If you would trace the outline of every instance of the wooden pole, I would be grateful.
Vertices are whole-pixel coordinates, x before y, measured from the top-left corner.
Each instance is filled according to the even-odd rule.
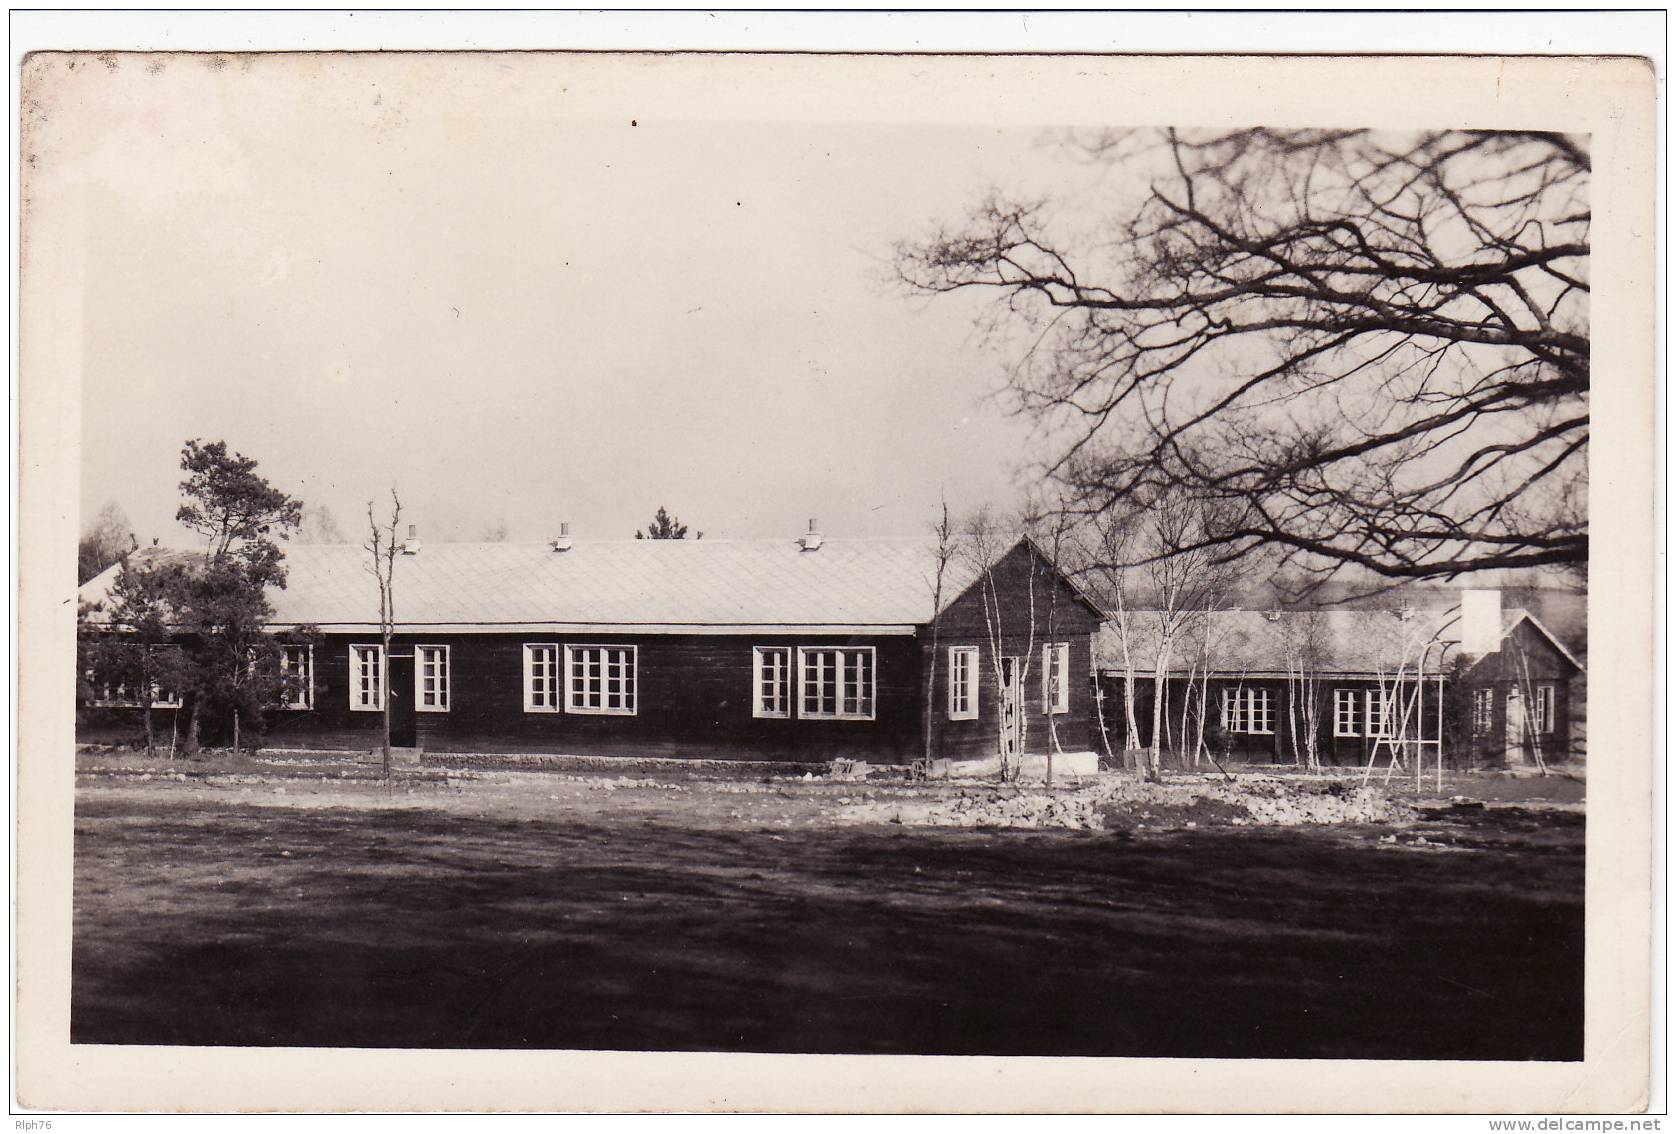
[[[1436,734],[1437,750],[1436,791],[1440,796],[1443,789],[1443,742],[1444,720],[1444,679],[1442,663],[1442,655],[1440,651],[1440,667],[1437,679],[1437,730]]]

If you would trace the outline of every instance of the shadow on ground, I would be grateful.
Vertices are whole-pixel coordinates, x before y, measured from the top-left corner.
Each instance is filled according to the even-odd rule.
[[[1115,1056],[1581,1059],[1582,1051],[1582,815],[1491,810],[1451,818],[1466,850],[1434,851],[1380,846],[1376,834],[1222,830],[1134,838],[1110,832],[998,832],[872,828],[716,832],[655,823],[494,819],[434,811],[163,804],[112,796],[78,805],[72,1031],[79,1043],[521,1048]]]

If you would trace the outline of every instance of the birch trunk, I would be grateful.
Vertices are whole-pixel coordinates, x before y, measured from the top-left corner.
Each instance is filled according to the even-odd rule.
[[[1162,735],[1165,718],[1165,702],[1168,694],[1167,677],[1172,642],[1166,633],[1161,639],[1159,651],[1155,661],[1154,680],[1154,699],[1152,719],[1152,741],[1149,750],[1147,777],[1150,782],[1160,781]]]

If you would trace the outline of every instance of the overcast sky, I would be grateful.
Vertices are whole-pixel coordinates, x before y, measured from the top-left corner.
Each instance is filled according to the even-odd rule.
[[[175,541],[179,448],[186,437],[220,438],[259,461],[273,483],[329,509],[358,541],[367,499],[398,486],[408,514],[432,538],[473,539],[498,520],[518,539],[545,539],[566,519],[579,536],[626,538],[661,504],[716,538],[792,535],[812,516],[834,537],[921,533],[945,490],[953,507],[1013,500],[1016,469],[1031,459],[1026,426],[988,402],[1005,365],[973,332],[974,300],[908,298],[890,280],[891,244],[958,220],[990,185],[1028,189],[1073,177],[1077,169],[1043,142],[1045,129],[711,121],[600,111],[600,98],[570,117],[561,76],[522,63],[514,80],[438,63],[422,74],[377,63],[323,67],[295,60],[150,62],[132,57],[66,74],[50,89],[56,121],[81,123],[50,151],[55,192],[86,195],[82,517],[118,501],[142,540]]]

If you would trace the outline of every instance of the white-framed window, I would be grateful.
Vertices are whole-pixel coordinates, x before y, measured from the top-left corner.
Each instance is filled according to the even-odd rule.
[[[136,689],[131,691],[125,683],[95,685],[93,698],[90,704],[97,707],[130,708],[140,708],[145,706]],[[183,703],[179,693],[153,682],[150,708],[180,708]]]
[[[1358,689],[1334,689],[1334,735],[1340,737],[1356,737],[1361,735],[1360,699]]]
[[[1472,729],[1474,737],[1487,735],[1492,731],[1494,720],[1494,690],[1489,688],[1481,688],[1473,691],[1472,716]]]
[[[1387,737],[1391,713],[1391,697],[1390,692],[1382,688],[1366,690],[1365,701],[1366,734],[1371,737]]]
[[[132,687],[125,681],[102,680],[94,670],[90,669],[84,674],[91,689],[90,705],[97,707],[138,708],[145,706],[138,685]],[[150,708],[181,708],[183,703],[180,691],[165,687],[155,681],[151,684]],[[122,647],[125,652],[145,648],[152,657],[163,651],[179,649],[174,646],[141,646],[129,644]]]
[[[1050,643],[1043,646],[1043,668],[1042,672],[1043,712],[1047,714],[1061,714],[1069,711],[1070,686],[1069,675],[1070,648],[1068,643]]]
[[[789,718],[791,714],[791,648],[784,646],[762,647],[753,647],[753,716],[759,718]]]
[[[979,698],[980,694],[979,663],[980,652],[978,647],[958,646],[949,648],[948,700],[947,715],[950,720],[973,720],[979,717]]]
[[[1556,693],[1554,686],[1549,684],[1535,686],[1534,709],[1534,723],[1536,731],[1540,734],[1553,734],[1555,726]]]
[[[875,652],[873,647],[799,647],[799,716],[813,719],[873,720],[875,711]]]
[[[448,712],[450,707],[451,680],[450,665],[450,647],[445,645],[415,645],[415,705],[418,712]]]
[[[1252,734],[1274,734],[1274,711],[1272,690],[1260,687],[1241,687],[1223,690],[1222,713],[1222,724],[1224,732]]]
[[[102,682],[95,670],[89,669],[86,673],[88,683],[91,688],[91,705],[98,707],[140,707],[140,701],[136,690],[131,694],[127,684],[122,682]]]
[[[349,646],[349,664],[350,672],[349,691],[350,709],[356,711],[382,711],[384,704],[384,681],[385,659],[382,645],[353,645]]]
[[[523,645],[523,707],[525,712],[559,712],[561,708],[559,676],[559,647],[555,644],[536,643]]]
[[[565,649],[566,663],[566,712],[590,714],[635,715],[637,646],[567,645]]]
[[[284,685],[281,695],[283,708],[304,711],[313,707],[314,691],[313,646],[308,644],[296,645],[282,645],[281,650],[280,669]]]

